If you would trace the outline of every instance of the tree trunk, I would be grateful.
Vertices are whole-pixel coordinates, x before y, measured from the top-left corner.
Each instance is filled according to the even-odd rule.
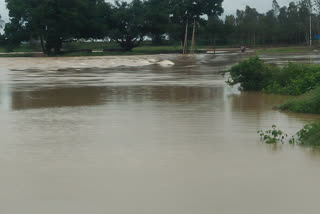
[[[192,42],[191,51],[193,55],[195,51],[195,30],[196,24],[195,26],[195,22],[194,20],[193,31],[192,38]]]
[[[45,48],[44,43],[43,35],[41,33],[40,37],[42,52],[45,54],[47,54],[47,52]]]
[[[188,22],[187,20],[185,34],[184,45],[183,54],[188,54]]]

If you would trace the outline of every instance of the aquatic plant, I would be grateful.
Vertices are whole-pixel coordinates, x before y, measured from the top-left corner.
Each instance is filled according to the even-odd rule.
[[[289,136],[283,132],[284,131],[278,130],[276,125],[274,125],[273,124],[272,129],[268,130],[265,131],[261,130],[257,132],[260,136],[260,139],[266,143],[268,144],[283,143],[285,142],[285,139]]]
[[[285,133],[281,130],[277,129],[277,126],[273,125],[272,129],[264,131],[262,130],[258,131],[261,141],[262,141],[268,144],[272,144],[285,143],[287,142],[291,144],[305,145],[308,146],[320,146],[320,122],[313,122],[315,123],[310,123],[304,126],[304,128],[297,132],[296,135],[292,136],[289,138],[288,134]]]

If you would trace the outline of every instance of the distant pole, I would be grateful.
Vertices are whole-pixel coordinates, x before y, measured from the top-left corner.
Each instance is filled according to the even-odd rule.
[[[188,52],[188,21],[187,19],[185,34],[184,45],[183,54],[187,54]]]
[[[196,26],[195,21],[194,19],[193,29],[192,42],[191,53],[194,54],[195,50],[195,28]]]
[[[310,47],[312,47],[312,16],[310,13]]]

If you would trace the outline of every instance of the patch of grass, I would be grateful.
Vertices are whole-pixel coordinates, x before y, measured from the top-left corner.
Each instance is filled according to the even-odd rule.
[[[161,54],[172,53],[182,53],[182,51],[181,46],[141,46],[141,47],[134,48],[132,52],[137,53],[150,54],[163,53]]]
[[[121,51],[107,51],[103,52],[104,49],[120,49],[120,47],[117,43],[113,42],[81,42],[79,41],[75,42],[69,42],[63,43],[62,52],[68,52],[60,56],[97,56],[120,55],[138,55],[159,54],[182,53],[182,48],[180,42],[165,41],[160,45],[154,45],[149,41],[145,41],[141,43],[141,46],[135,48],[131,51],[127,52]],[[41,44],[36,42],[34,43],[26,43],[22,44],[18,47],[14,48],[11,52],[42,52]],[[206,45],[196,45],[196,51],[202,49],[213,49],[213,47]],[[0,53],[7,53],[6,47],[0,47]],[[76,50],[92,50],[94,53],[85,53],[85,51],[81,52]],[[76,51],[72,53],[72,51]]]
[[[293,99],[290,100],[284,104],[279,107],[282,110],[284,110],[299,113],[305,113],[320,114],[320,87],[319,87],[314,90],[311,91],[300,97]]]
[[[310,49],[310,47],[282,47],[280,48],[260,49],[255,52],[258,54],[277,54],[294,53],[302,53],[311,52],[315,49]]]
[[[161,54],[180,53],[182,52],[180,46],[143,46],[135,48],[131,51],[126,52],[124,51],[115,51],[95,52],[85,52],[87,51],[81,52],[74,52],[62,54],[59,56],[107,56],[126,55],[146,55]]]
[[[17,53],[13,54],[0,54],[0,57],[35,57],[35,54],[29,53]]]
[[[125,55],[142,55],[163,54],[178,53],[182,53],[182,49],[180,45],[176,44],[170,44],[155,46],[149,42],[145,42],[139,47],[135,48],[131,51],[126,52],[121,50],[118,44],[113,42],[73,42],[69,43],[64,43],[63,45],[62,52],[66,52],[59,55],[62,56],[102,56]],[[0,53],[8,53],[8,55],[1,55],[9,58],[10,56],[14,57],[18,56],[14,53],[42,52],[40,44],[34,43],[36,44],[31,44],[22,44],[18,47],[13,49],[13,54],[11,55],[4,47],[0,47]],[[82,50],[92,50],[93,52],[91,53],[87,51],[80,51]],[[196,46],[197,49],[203,48],[203,46]],[[109,52],[108,49],[115,49]],[[114,50],[119,49],[119,52]]]

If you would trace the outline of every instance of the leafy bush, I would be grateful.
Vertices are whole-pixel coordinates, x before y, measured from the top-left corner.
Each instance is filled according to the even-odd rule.
[[[315,87],[319,86],[320,80],[320,65],[314,65],[296,64],[290,63],[278,71],[273,73],[272,79],[264,89],[265,92],[274,93],[286,94],[293,95],[300,95],[305,93],[311,90],[315,89]]]
[[[320,146],[320,122],[316,123],[312,123],[308,124],[301,130],[297,133],[298,139],[300,143],[300,144],[304,145],[313,146]]]
[[[294,99],[290,100],[281,106],[280,107],[281,110],[287,110],[292,112],[301,113],[307,113],[320,114],[320,87],[319,87],[314,90],[306,94],[301,97]]]
[[[240,83],[240,88],[243,90],[248,91],[252,90],[257,91],[263,90],[262,89],[267,86],[272,77],[272,72],[273,70],[277,70],[277,66],[270,64],[265,64],[262,60],[257,57],[252,57],[247,60],[241,62],[237,65],[233,66],[230,70],[226,71],[230,73],[230,77],[232,77],[226,82],[230,85],[235,85]]]
[[[232,67],[229,71],[225,71],[230,73],[230,80],[226,81],[230,85],[240,84],[242,90],[249,90],[262,91],[268,93],[276,93],[292,95],[300,95],[314,89],[318,86],[320,86],[320,65],[313,65],[297,64],[289,63],[286,67],[281,68],[273,64],[269,64],[265,63],[257,57],[253,57],[241,62],[237,65]]]

